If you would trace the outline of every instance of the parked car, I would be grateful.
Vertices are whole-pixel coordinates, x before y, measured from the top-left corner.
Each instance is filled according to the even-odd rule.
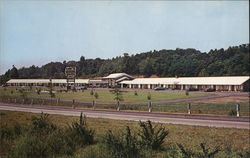
[[[191,87],[187,89],[189,90],[187,91],[198,91],[198,88]]]
[[[153,89],[156,91],[161,90],[165,90],[165,88],[161,87],[157,87]]]
[[[208,92],[214,92],[216,90],[212,88],[208,88],[203,91]]]

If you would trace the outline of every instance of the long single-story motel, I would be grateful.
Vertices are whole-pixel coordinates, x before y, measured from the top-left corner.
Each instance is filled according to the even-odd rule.
[[[84,79],[75,79],[75,87],[110,87],[118,85],[122,88],[146,89],[153,89],[157,87],[160,87],[168,89],[185,90],[192,88],[199,90],[204,90],[209,88],[213,89],[217,91],[249,91],[249,76],[232,76],[210,77],[178,77],[156,78],[134,78],[134,77],[124,73],[115,73],[105,77],[100,80]],[[52,84],[52,86],[67,86],[67,80],[65,79],[11,79],[6,83],[8,87],[9,86],[48,86]]]

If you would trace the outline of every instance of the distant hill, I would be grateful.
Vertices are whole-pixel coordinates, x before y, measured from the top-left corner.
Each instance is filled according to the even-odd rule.
[[[5,83],[8,79],[13,78],[65,78],[64,72],[65,66],[74,65],[77,67],[77,78],[88,78],[107,75],[111,73],[120,72],[124,72],[133,75],[142,75],[145,77],[156,75],[160,77],[177,76],[226,76],[249,75],[249,44],[241,44],[243,45],[229,47],[227,50],[219,49],[211,50],[206,53],[202,53],[198,50],[194,49],[188,49],[164,50],[144,52],[134,55],[130,55],[125,52],[123,56],[119,56],[111,59],[102,59],[98,58],[94,59],[86,59],[82,56],[79,61],[75,61],[51,62],[40,67],[34,66],[17,69],[14,66],[5,73],[4,75],[0,76],[0,82]]]

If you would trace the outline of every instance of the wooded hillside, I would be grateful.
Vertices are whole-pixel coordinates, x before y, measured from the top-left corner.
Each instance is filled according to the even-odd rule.
[[[230,47],[226,50],[222,49],[211,50],[203,53],[195,49],[188,49],[164,50],[144,52],[134,55],[130,55],[125,52],[123,56],[119,56],[111,59],[102,59],[98,58],[94,59],[87,59],[83,56],[81,56],[79,61],[75,61],[51,62],[40,67],[35,66],[25,67],[18,69],[14,66],[1,76],[0,77],[0,82],[5,83],[8,79],[13,78],[65,78],[64,73],[65,66],[74,65],[77,67],[77,78],[87,78],[106,75],[117,72],[124,72],[133,75],[143,75],[146,77],[150,76],[154,74],[160,77],[177,76],[226,76],[245,75],[249,75],[249,44],[241,44],[243,45]]]

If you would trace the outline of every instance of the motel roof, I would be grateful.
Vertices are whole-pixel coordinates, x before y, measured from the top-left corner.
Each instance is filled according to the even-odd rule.
[[[135,78],[125,73],[114,73],[107,76],[108,77],[103,77],[103,79],[115,79],[125,76],[131,78]]]
[[[181,77],[175,78],[177,77],[161,78],[137,78],[133,80],[129,81],[123,81],[119,83],[124,84],[167,84],[186,85],[240,85],[249,80],[249,76],[226,76],[222,77]]]
[[[50,79],[11,79],[8,81],[6,82],[10,84],[13,83],[42,83],[40,84],[45,83],[50,83]],[[67,80],[65,79],[52,79],[52,83],[67,83]],[[89,83],[89,79],[77,79],[76,78],[75,83],[84,83],[88,84]]]

